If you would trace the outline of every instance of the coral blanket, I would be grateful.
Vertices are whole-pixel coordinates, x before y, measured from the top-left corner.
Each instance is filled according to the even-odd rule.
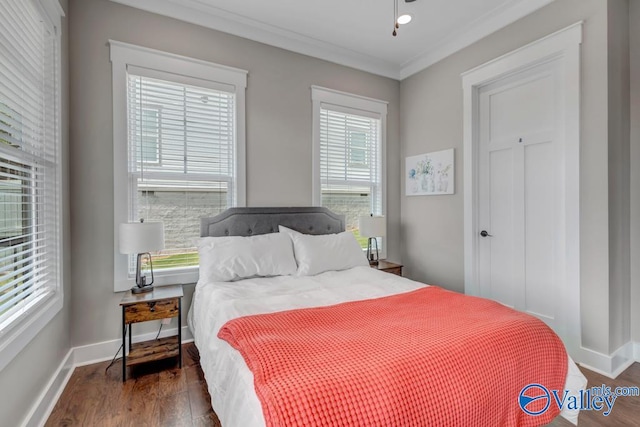
[[[241,353],[254,376],[256,393],[261,402],[267,426],[529,426],[547,424],[560,412],[553,403],[544,414],[535,417],[526,414],[519,408],[518,397],[524,386],[533,383],[544,385],[548,390],[563,390],[567,368],[567,355],[560,339],[540,320],[492,301],[463,295],[430,286],[411,292],[381,298],[351,302],[330,306],[242,317],[227,322],[217,334]]]

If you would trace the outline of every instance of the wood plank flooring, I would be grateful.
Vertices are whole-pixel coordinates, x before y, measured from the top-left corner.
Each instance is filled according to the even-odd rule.
[[[199,355],[194,343],[183,344],[183,369],[178,369],[176,359],[169,359],[138,366],[130,367],[127,381],[122,383],[122,361],[118,361],[105,372],[109,362],[105,362],[79,367],[75,370],[47,422],[45,426],[103,426],[107,427],[144,426],[154,427],[163,426],[190,427],[221,426],[211,407],[211,401],[199,362]]]
[[[211,407],[210,398],[200,365],[198,352],[193,343],[183,344],[183,370],[178,369],[173,359],[130,368],[127,382],[122,383],[120,362],[116,362],[105,374],[108,362],[76,368],[45,426],[104,426],[203,427],[207,426],[220,427],[220,422]],[[616,400],[611,416],[606,417],[595,411],[582,411],[579,418],[579,427],[608,426],[640,426],[640,397],[621,397]],[[640,364],[635,363],[615,380],[581,368],[588,380],[588,387],[605,385],[613,387],[622,386],[640,386]],[[555,427],[571,427],[571,423],[559,417],[548,426]]]
[[[581,411],[579,416],[578,423],[578,427],[613,426],[625,426],[636,427],[640,426],[640,397],[619,397],[615,401],[611,414],[607,417],[603,416],[601,411]],[[614,380],[584,368],[580,367],[581,372],[586,376],[588,381],[587,388],[603,386],[603,384],[612,388],[624,386],[629,386],[640,387],[640,363],[634,363]],[[573,427],[573,424],[558,416],[549,426],[556,427]]]

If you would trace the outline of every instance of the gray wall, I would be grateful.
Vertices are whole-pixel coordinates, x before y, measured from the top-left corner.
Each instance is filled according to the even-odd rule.
[[[311,204],[312,176],[311,140],[312,110],[310,85],[318,85],[388,101],[388,200],[389,236],[394,236],[389,243],[389,259],[400,260],[399,135],[399,82],[388,79],[128,7],[105,0],[70,0],[70,113],[73,118],[70,130],[71,156],[71,205],[73,229],[71,239],[72,273],[73,345],[84,345],[118,338],[120,333],[119,295],[113,293],[113,200],[111,70],[107,40],[112,39],[249,70],[247,93],[247,201],[249,206],[298,206]],[[193,287],[187,289],[187,307]]]
[[[629,5],[630,39],[630,65],[631,69],[630,96],[631,117],[630,142],[631,162],[633,166],[630,171],[631,179],[630,201],[631,205],[630,225],[631,233],[631,249],[630,253],[631,267],[631,334],[634,342],[640,342],[640,0],[630,0]]]
[[[18,426],[24,422],[32,406],[43,391],[71,347],[70,340],[71,295],[70,266],[69,210],[68,139],[68,42],[67,19],[63,18],[61,51],[62,65],[62,111],[61,120],[62,142],[63,198],[62,202],[63,222],[63,279],[64,305],[62,309],[52,320],[0,373],[0,388],[2,395],[0,402],[1,425],[6,426]],[[68,17],[68,6],[66,0],[59,0]]]
[[[461,73],[583,19],[584,33],[581,55],[582,80],[581,89],[581,276],[582,346],[604,353],[609,353],[609,287],[608,154],[608,123],[607,1],[601,0],[557,0],[549,5],[505,28],[456,53],[401,83],[401,153],[402,157],[454,147],[456,151],[456,192],[454,196],[401,197],[402,239],[402,257],[408,276],[417,280],[440,285],[458,291],[464,291],[463,197],[462,172],[463,107]]]

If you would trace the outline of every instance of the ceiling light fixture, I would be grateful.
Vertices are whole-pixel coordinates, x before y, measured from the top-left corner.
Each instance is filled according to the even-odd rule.
[[[399,27],[398,21],[397,20],[398,0],[394,0],[394,7],[393,18],[394,16],[393,30],[392,34],[394,37],[397,36],[397,30]]]
[[[393,30],[392,34],[394,37],[397,36],[397,30],[399,29],[399,25],[403,25],[408,23],[412,20],[412,16],[408,14],[404,14],[400,16],[398,14],[398,0],[394,0],[394,17]],[[405,0],[405,2],[412,2],[415,0]]]
[[[408,14],[403,14],[397,18],[397,23],[401,25],[402,25],[406,24],[410,22],[412,18],[412,16]]]

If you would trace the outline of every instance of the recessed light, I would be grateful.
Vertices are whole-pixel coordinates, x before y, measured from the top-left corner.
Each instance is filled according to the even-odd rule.
[[[408,14],[406,14],[399,16],[397,19],[397,23],[401,25],[407,24],[408,23],[412,20],[412,16]]]

